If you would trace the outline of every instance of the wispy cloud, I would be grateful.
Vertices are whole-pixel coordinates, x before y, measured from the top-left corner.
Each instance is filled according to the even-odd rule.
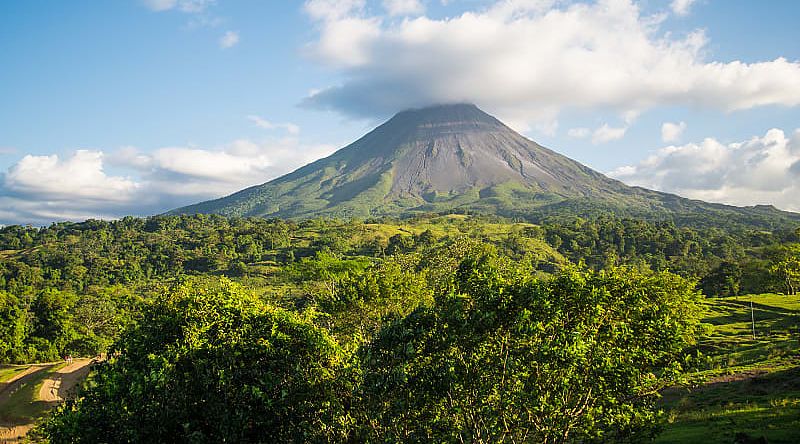
[[[579,128],[573,128],[569,129],[567,133],[568,137],[573,138],[578,138],[576,139],[584,138],[588,137],[591,132],[589,128],[581,127],[577,127]]]
[[[153,12],[160,12],[174,11],[188,15],[188,20],[183,29],[192,30],[204,28],[216,28],[228,21],[210,11],[211,7],[216,3],[216,0],[141,0],[144,5]],[[218,44],[222,49],[226,49],[236,45],[239,41],[239,36],[237,32],[233,31],[228,31],[218,39]]]
[[[383,0],[382,4],[390,16],[418,15],[425,12],[425,7],[420,0]]]
[[[628,127],[611,127],[607,124],[603,124],[594,131],[592,135],[592,144],[599,144],[606,143],[612,141],[621,139],[624,137]]]
[[[661,137],[662,141],[667,142],[674,142],[678,141],[681,137],[686,128],[686,123],[682,121],[678,123],[667,122],[663,123],[661,129]]]
[[[158,12],[173,10],[177,10],[186,13],[200,13],[206,10],[211,5],[215,3],[215,0],[143,0],[144,5],[151,10]]]
[[[670,7],[674,14],[680,16],[684,16],[688,15],[692,6],[696,0],[673,0],[670,5]]]
[[[293,123],[275,123],[256,115],[250,115],[246,118],[254,123],[257,127],[265,129],[271,129],[282,128],[286,130],[289,134],[293,135],[297,135],[300,131],[300,127]]]
[[[219,46],[223,49],[231,48],[232,47],[239,43],[240,39],[238,32],[234,31],[227,31],[224,35],[220,37],[219,42]]]

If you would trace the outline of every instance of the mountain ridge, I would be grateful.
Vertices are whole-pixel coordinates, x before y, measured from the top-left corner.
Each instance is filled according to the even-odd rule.
[[[584,216],[607,212],[625,216],[685,220],[692,219],[693,213],[740,217],[755,228],[768,229],[800,223],[800,215],[764,207],[736,207],[687,199],[674,195],[626,185],[526,138],[472,104],[448,104],[401,111],[357,140],[332,154],[265,183],[248,188],[224,197],[176,209],[171,214],[213,213],[229,216],[251,216],[297,218],[328,217],[363,218],[377,216],[404,216],[424,212],[476,212],[527,218],[535,221],[543,217],[565,214]]]

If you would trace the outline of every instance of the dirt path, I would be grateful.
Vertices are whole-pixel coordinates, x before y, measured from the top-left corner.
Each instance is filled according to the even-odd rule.
[[[0,403],[3,403],[4,396],[8,396],[6,392],[10,393],[13,392],[12,386],[15,386],[15,383],[20,379],[32,373],[37,372],[47,367],[49,365],[31,365],[26,368],[15,375],[11,378],[3,382],[0,382]]]
[[[7,402],[11,395],[24,384],[33,379],[41,372],[54,366],[54,364],[39,364],[32,365],[9,380],[3,383],[0,387],[0,404]],[[16,425],[6,423],[0,418],[0,444],[13,443],[25,436],[32,427],[32,424]]]
[[[31,424],[25,424],[27,425],[13,426],[10,427],[6,426],[0,425],[0,444],[18,443],[32,428],[34,426]]]
[[[89,366],[93,359],[85,358],[83,359],[74,359],[73,363],[52,372],[48,378],[44,380],[38,394],[38,400],[49,402],[58,401],[62,401],[68,397],[78,383],[84,379],[89,371]]]
[[[75,359],[74,362],[52,372],[44,379],[36,400],[48,402],[59,402],[68,397],[78,383],[84,379],[89,371],[89,366],[93,360],[88,358]],[[48,371],[54,367],[55,363],[37,364],[21,372],[12,379],[6,382],[0,390],[0,405],[6,403],[15,391],[25,384],[37,377],[43,371]],[[21,424],[5,423],[0,417],[0,444],[18,443],[32,428],[34,424]]]
[[[54,366],[56,364],[50,363],[45,364],[36,364],[32,365],[27,369],[14,376],[13,378],[5,382],[0,387],[0,404],[4,404],[13,393],[21,386],[35,377],[38,373]]]

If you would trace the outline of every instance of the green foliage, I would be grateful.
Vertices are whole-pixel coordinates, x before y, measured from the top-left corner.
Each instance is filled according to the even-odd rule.
[[[39,293],[31,305],[31,312],[34,317],[34,323],[33,336],[40,338],[52,344],[52,352],[45,356],[39,357],[45,360],[54,360],[59,358],[57,350],[64,350],[67,344],[74,339],[74,328],[72,324],[70,314],[76,301],[76,294],[52,289],[48,289]]]
[[[782,281],[785,287],[786,293],[790,295],[796,295],[800,285],[800,244],[788,244],[778,248],[774,255],[775,256],[770,270],[778,276]]]
[[[426,283],[424,273],[413,273],[407,263],[396,259],[368,267],[361,273],[345,276],[333,285],[330,293],[322,292],[317,294],[319,309],[329,315],[329,328],[344,343],[357,345],[373,336],[384,323],[403,317],[421,305],[432,303],[432,295]]]
[[[558,271],[570,259],[596,270],[622,265],[667,270],[701,282],[702,289],[710,296],[734,295],[744,292],[791,292],[790,284],[796,288],[797,253],[795,231],[725,231],[717,228],[689,229],[674,222],[654,222],[605,216],[589,219],[550,216],[541,226],[500,217],[426,214],[404,221],[374,218],[367,222],[314,219],[300,222],[208,216],[162,216],[140,219],[130,217],[110,222],[91,220],[80,223],[58,223],[45,228],[11,226],[0,229],[0,288],[14,297],[15,332],[23,334],[22,343],[0,356],[0,362],[21,362],[55,358],[69,353],[93,355],[108,346],[126,322],[136,315],[136,300],[152,297],[154,284],[168,283],[185,275],[224,275],[246,282],[285,308],[300,308],[335,293],[337,283],[371,266],[401,256],[407,256],[406,265],[435,292],[444,292],[451,287],[455,269],[468,252],[488,248],[532,267],[539,276]],[[371,326],[361,332],[373,331],[379,321],[368,316]],[[57,304],[45,303],[46,297],[64,299]],[[417,306],[415,301],[405,310],[392,312],[406,312]]]
[[[698,297],[691,282],[668,273],[642,273],[626,268],[597,273],[569,271],[550,281],[530,280],[528,272],[490,255],[462,262],[456,282],[456,291],[438,295],[435,306],[421,308],[386,328],[362,351],[364,382],[362,393],[366,431],[370,440],[397,442],[565,442],[634,440],[653,435],[657,417],[652,407],[658,390],[678,377],[683,349],[693,341],[698,315],[695,303]]]
[[[51,442],[152,442],[156,441],[313,442],[365,441],[370,442],[478,442],[625,441],[653,436],[657,418],[653,403],[657,391],[680,376],[683,349],[693,341],[697,316],[693,284],[671,273],[640,272],[626,267],[600,272],[566,270],[554,279],[537,279],[530,262],[508,261],[485,245],[463,241],[453,244],[453,255],[401,256],[363,268],[338,268],[342,273],[327,274],[344,264],[327,253],[319,253],[318,273],[332,282],[331,291],[315,294],[316,318],[272,306],[231,281],[189,280],[147,303],[140,320],[111,348],[111,360],[97,367],[80,398],[63,406],[41,429]],[[455,266],[452,257],[464,255]],[[340,348],[334,336],[347,345]]]
[[[653,223],[644,220],[615,218],[605,216],[590,220],[575,218],[554,219],[543,225],[545,236],[557,249],[575,262],[582,261],[593,268],[600,269],[622,264],[643,263],[656,270],[669,269],[684,276],[697,279],[707,275],[710,268],[720,261],[737,261],[745,255],[742,236],[716,228],[704,229],[691,229],[668,222]]]
[[[188,282],[175,287],[148,306],[140,323],[124,335],[113,349],[111,362],[100,364],[83,396],[60,409],[42,430],[52,442],[341,442],[348,419],[344,411],[351,390],[347,379],[346,356],[326,332],[300,316],[262,302],[241,287],[227,280],[216,283],[206,281]]]
[[[30,322],[27,311],[22,307],[18,298],[4,291],[0,291],[0,362],[17,362],[24,361],[27,357],[25,351],[24,341],[30,327]]]
[[[737,295],[740,293],[742,274],[741,266],[734,262],[722,262],[717,268],[712,271],[701,280],[701,285],[705,294],[720,296],[728,296]]]

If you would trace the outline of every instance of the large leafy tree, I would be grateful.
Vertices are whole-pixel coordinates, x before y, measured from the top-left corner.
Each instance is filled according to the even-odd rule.
[[[777,277],[782,280],[787,294],[795,296],[800,288],[800,244],[787,244],[779,247],[773,255],[773,262],[770,269]]]
[[[24,340],[30,328],[30,322],[28,314],[17,297],[4,291],[0,290],[0,362],[16,362],[23,361],[27,358]]]
[[[711,296],[731,296],[740,294],[742,274],[742,270],[738,263],[734,262],[723,262],[701,280],[701,285],[706,295]]]
[[[432,298],[431,293],[425,281],[425,274],[412,272],[412,264],[408,263],[408,258],[397,257],[390,260],[370,266],[360,273],[346,274],[333,285],[330,292],[320,291],[316,296],[319,308],[328,316],[328,324],[331,331],[343,345],[357,345],[374,335],[387,320],[404,317],[421,304],[430,302]]]
[[[439,295],[435,306],[421,308],[385,329],[362,351],[364,381],[362,395],[365,440],[398,442],[618,442],[646,438],[653,435],[658,420],[654,404],[658,391],[679,374],[683,349],[692,342],[698,318],[694,284],[670,273],[641,272],[623,267],[605,272],[566,271],[553,281],[532,280],[529,273],[491,255],[462,262],[452,291]]]
[[[50,345],[46,348],[42,345],[38,347],[40,355],[36,358],[40,360],[54,360],[62,356],[73,352],[71,345],[76,336],[75,327],[72,318],[72,313],[77,297],[74,293],[52,289],[46,289],[39,293],[32,302],[30,310],[34,318],[34,327],[32,333],[33,339],[43,344]]]
[[[110,362],[99,365],[88,387],[79,399],[64,406],[44,425],[43,432],[53,442],[324,442],[344,440],[347,418],[344,411],[351,389],[346,377],[346,357],[328,334],[300,316],[264,303],[236,284],[223,280],[217,283],[205,281],[185,283],[174,288],[146,309],[139,325],[125,333],[112,350]]]

